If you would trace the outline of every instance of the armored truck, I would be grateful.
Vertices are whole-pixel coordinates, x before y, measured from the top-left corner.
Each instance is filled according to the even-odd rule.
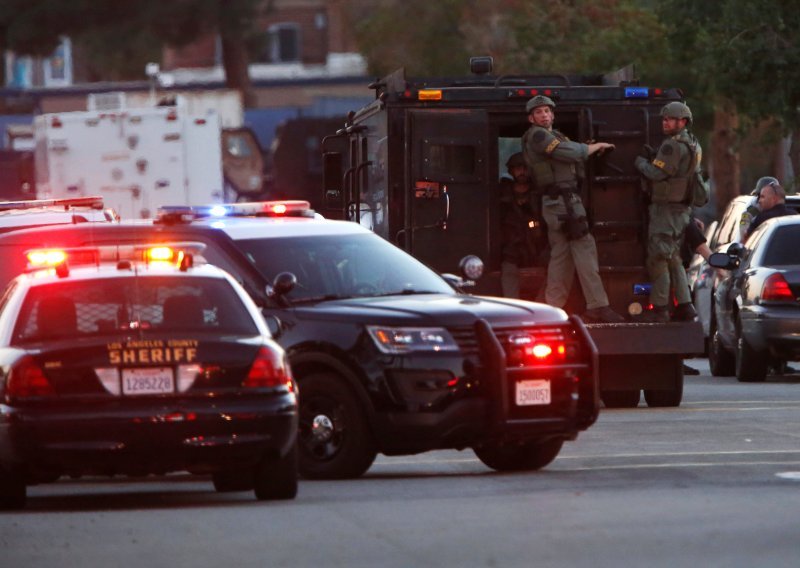
[[[479,294],[500,295],[500,189],[508,156],[521,150],[521,137],[529,126],[525,110],[527,100],[541,94],[555,100],[555,127],[577,142],[595,140],[615,143],[614,151],[589,160],[580,188],[597,247],[601,274],[612,308],[626,316],[626,323],[587,325],[600,353],[600,382],[602,398],[608,407],[637,407],[642,393],[650,407],[679,406],[683,390],[683,358],[704,352],[702,332],[697,322],[643,323],[637,319],[652,306],[649,300],[650,284],[645,264],[648,226],[647,195],[633,164],[645,145],[657,147],[662,139],[660,110],[666,103],[684,99],[681,90],[640,85],[629,68],[607,75],[492,75],[491,58],[471,58],[471,75],[458,78],[409,78],[402,69],[368,85],[375,93],[374,101],[349,115],[340,129],[323,139],[323,193],[319,203],[328,214],[361,223],[437,270],[450,271],[467,253],[480,255],[488,267],[487,276],[475,286]],[[535,265],[522,270],[521,289],[524,298],[542,300],[548,258],[545,250]],[[577,314],[585,309],[577,278],[565,310]]]

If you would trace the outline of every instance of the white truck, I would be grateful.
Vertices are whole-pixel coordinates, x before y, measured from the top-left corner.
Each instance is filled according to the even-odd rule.
[[[222,160],[221,123],[219,113],[214,109],[191,113],[185,100],[178,96],[171,103],[145,107],[128,107],[123,93],[112,96],[90,97],[87,111],[42,114],[34,118],[36,195],[40,199],[67,198],[99,195],[124,218],[132,219],[153,217],[161,205],[222,203],[226,200]]]

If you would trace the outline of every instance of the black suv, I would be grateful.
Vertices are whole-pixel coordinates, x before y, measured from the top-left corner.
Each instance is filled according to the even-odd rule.
[[[597,420],[599,405],[596,349],[581,321],[545,304],[466,295],[421,263],[357,223],[325,220],[301,210],[294,216],[265,217],[268,211],[285,209],[282,204],[241,204],[219,208],[220,217],[174,211],[151,223],[138,222],[19,231],[0,236],[0,281],[7,280],[21,269],[11,262],[23,248],[140,242],[203,242],[206,259],[233,274],[260,306],[280,345],[287,351],[300,394],[300,472],[310,478],[346,478],[362,475],[370,466],[378,452],[395,456],[445,448],[472,448],[484,463],[497,470],[541,469],[555,458],[565,440],[571,440]]]

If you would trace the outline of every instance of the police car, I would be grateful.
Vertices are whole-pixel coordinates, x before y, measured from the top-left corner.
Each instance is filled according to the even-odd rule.
[[[27,484],[53,480],[63,475],[141,475],[183,471],[211,474],[217,491],[254,489],[257,499],[291,499],[297,491],[296,429],[298,416],[297,393],[285,353],[273,340],[255,304],[230,275],[217,267],[196,261],[203,246],[183,242],[171,247],[114,246],[27,250],[28,271],[11,281],[0,303],[0,506],[7,509],[24,507]]]
[[[61,199],[33,200],[0,202],[0,233],[38,226],[60,224],[71,224],[101,222],[113,222],[119,220],[119,216],[114,209],[105,207],[102,196]]]
[[[46,245],[78,246],[89,243],[191,241],[205,244],[204,258],[230,272],[258,303],[279,344],[287,351],[301,394],[299,429],[300,474],[313,478],[343,478],[359,476],[368,469],[379,452],[389,455],[411,454],[440,448],[472,448],[484,463],[497,470],[539,469],[555,459],[565,440],[572,440],[596,420],[599,407],[596,349],[580,320],[550,306],[530,302],[466,295],[414,258],[357,223],[320,219],[305,202],[263,202],[199,208],[170,208],[148,227],[125,222],[93,227],[49,228],[0,236],[0,256],[13,259],[12,251]],[[474,277],[474,264],[466,263],[462,277]],[[0,272],[18,270],[9,262],[2,262]]]

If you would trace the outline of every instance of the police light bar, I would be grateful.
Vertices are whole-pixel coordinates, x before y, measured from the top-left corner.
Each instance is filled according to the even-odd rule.
[[[308,201],[300,200],[283,200],[279,201],[246,202],[200,206],[163,206],[158,209],[157,220],[162,223],[171,223],[188,222],[196,218],[221,217],[255,217],[266,216],[270,217],[293,216],[306,216],[313,217],[314,213]]]
[[[76,208],[86,208],[100,210],[104,208],[103,198],[100,196],[90,196],[89,197],[37,200],[31,200],[0,202],[0,211],[29,209],[51,207],[63,207],[65,211]]]
[[[192,266],[194,256],[201,256],[207,245],[197,242],[169,242],[131,245],[111,245],[92,247],[77,247],[42,249],[32,249],[25,252],[29,271],[62,266],[93,265],[99,266],[101,263],[142,262],[146,264],[157,263],[165,263],[177,265],[183,267],[188,258],[188,266]]]

